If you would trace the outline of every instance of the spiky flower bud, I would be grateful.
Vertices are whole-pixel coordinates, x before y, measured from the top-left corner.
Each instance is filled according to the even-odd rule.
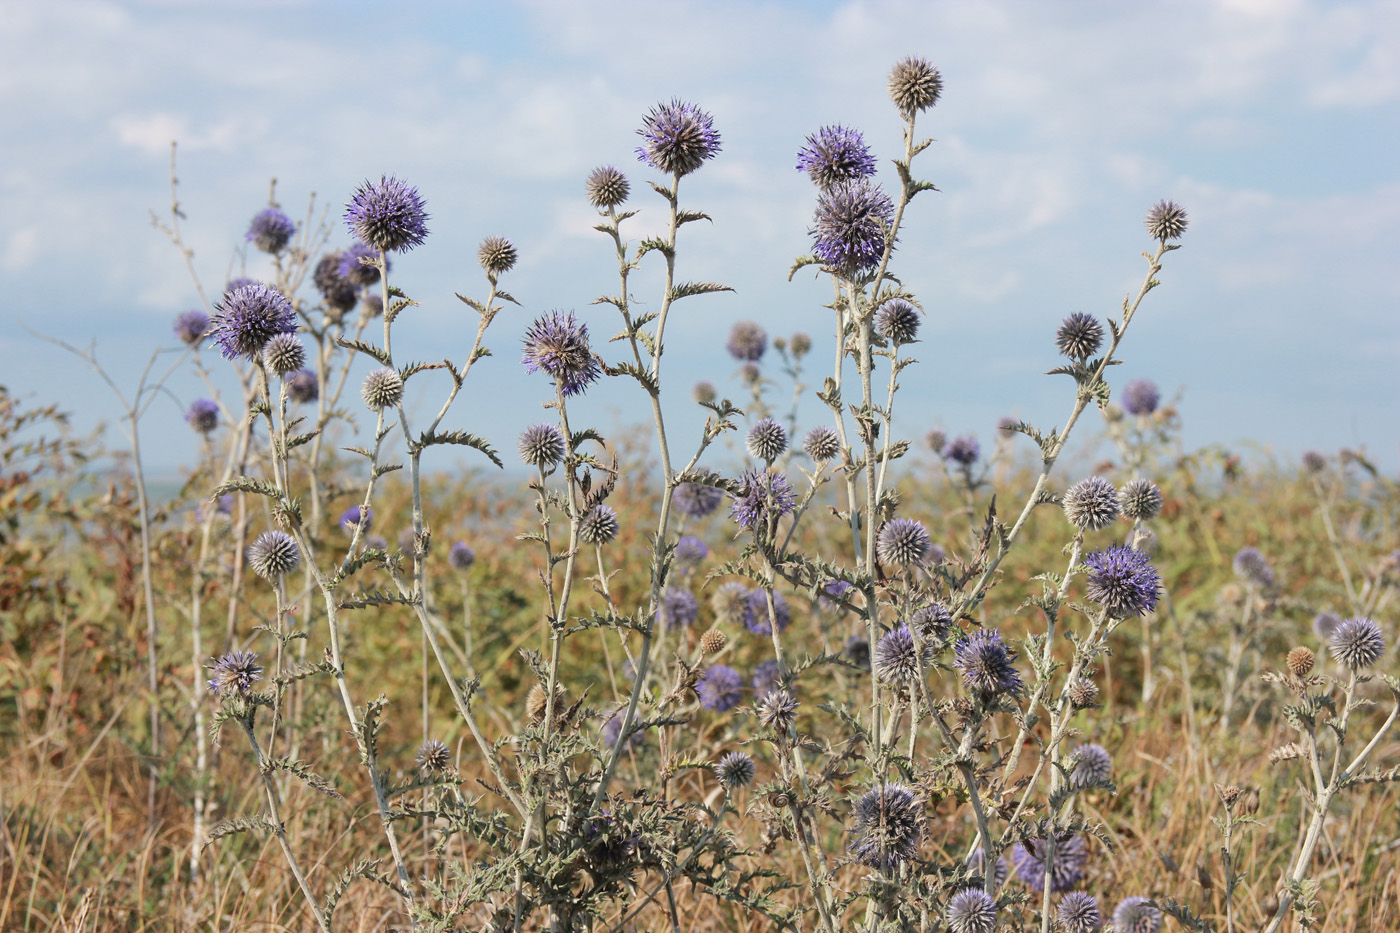
[[[288,377],[286,381],[288,396],[293,402],[305,404],[317,401],[319,397],[319,384],[315,373],[310,370],[302,369]]]
[[[888,87],[890,98],[902,115],[908,118],[931,107],[937,102],[942,90],[942,80],[939,71],[923,58],[914,55],[903,59],[894,66],[888,77]]]
[[[1112,483],[1102,477],[1092,476],[1070,487],[1063,497],[1063,507],[1067,518],[1073,526],[1086,531],[1096,531],[1110,526],[1117,518],[1120,512],[1119,495]]]
[[[955,438],[944,445],[941,449],[941,454],[945,459],[953,462],[963,467],[970,467],[980,457],[980,446],[974,437],[969,435]]]
[[[625,176],[613,166],[602,166],[593,170],[586,179],[585,188],[589,202],[597,209],[604,210],[622,205],[627,199],[630,193],[630,185]]]
[[[1168,200],[1161,200],[1150,209],[1145,219],[1145,226],[1150,236],[1162,242],[1180,238],[1188,225],[1187,213],[1179,204]]]
[[[720,761],[715,768],[716,777],[723,786],[730,790],[745,786],[753,781],[756,771],[754,763],[748,754],[740,751],[734,751],[725,755]]]
[[[812,339],[808,333],[799,331],[793,334],[790,341],[790,347],[792,355],[796,358],[802,358],[812,349]]]
[[[417,751],[415,757],[416,764],[421,772],[428,775],[440,775],[448,771],[452,763],[450,750],[444,743],[436,739],[431,739],[424,742]]]
[[[929,449],[934,453],[941,456],[944,448],[947,443],[947,434],[942,430],[938,429],[934,429],[929,431],[925,438],[925,442]]]
[[[721,652],[728,645],[728,639],[723,631],[716,629],[710,629],[703,634],[700,640],[700,649],[703,654],[711,655]]]
[[[705,404],[714,403],[717,398],[717,392],[713,384],[707,381],[700,381],[695,384],[692,390],[692,398],[698,404]]]
[[[840,454],[840,446],[839,435],[832,427],[825,425],[820,425],[811,429],[804,438],[803,449],[815,462],[822,463],[835,459]]]
[[[263,674],[264,667],[257,663],[257,656],[255,652],[235,649],[226,653],[217,660],[211,670],[211,676],[207,682],[208,689],[214,694],[225,697],[236,696],[246,696],[250,693],[253,683],[261,679]]]
[[[756,707],[760,721],[778,733],[785,735],[795,723],[798,704],[792,693],[786,688],[771,690],[762,696]]]
[[[203,398],[194,400],[185,416],[185,420],[193,429],[201,434],[208,435],[218,427],[219,421],[219,411],[217,403],[210,399]]]
[[[1077,312],[1065,318],[1056,333],[1056,347],[1063,356],[1079,361],[1087,360],[1097,352],[1102,344],[1104,332],[1101,324],[1094,316],[1081,312]]]
[[[1329,641],[1336,630],[1342,624],[1342,619],[1337,614],[1324,611],[1315,616],[1312,625],[1314,633],[1321,641]]]
[[[1160,512],[1163,500],[1160,490],[1155,484],[1143,477],[1129,481],[1120,491],[1118,497],[1122,513],[1131,520],[1150,520]]]
[[[1315,663],[1315,654],[1305,646],[1296,646],[1289,651],[1286,660],[1286,664],[1289,670],[1295,677],[1302,678],[1311,672]]]
[[[1315,450],[1308,450],[1303,453],[1302,458],[1302,465],[1307,472],[1315,474],[1320,473],[1325,470],[1327,462],[1325,456],[1321,453]]]
[[[669,103],[656,105],[646,116],[637,133],[643,137],[643,145],[636,150],[640,161],[669,174],[684,176],[697,170],[702,164],[720,151],[721,137],[713,127],[712,115],[691,104],[674,99]]]
[[[1060,901],[1057,911],[1057,920],[1065,933],[1096,933],[1101,929],[1102,923],[1101,911],[1096,899],[1085,892],[1076,891],[1066,894]]]
[[[732,357],[741,362],[756,362],[761,359],[767,348],[767,335],[765,330],[754,321],[740,321],[733,325],[726,342],[726,348]]]
[[[591,508],[579,521],[579,539],[586,543],[599,546],[611,542],[616,536],[620,528],[618,518],[614,509],[604,503]]]
[[[464,541],[459,540],[453,543],[449,549],[448,558],[449,564],[455,569],[461,572],[469,571],[475,563],[476,557],[473,549]]]
[[[541,423],[528,427],[521,433],[518,446],[521,459],[526,464],[543,469],[553,467],[561,461],[565,453],[565,443],[561,431],[553,425]]]
[[[364,401],[371,410],[377,411],[397,406],[403,398],[404,386],[403,380],[397,371],[387,367],[374,370],[368,374],[362,384],[361,394]]]
[[[278,530],[269,530],[261,534],[247,550],[248,564],[257,574],[270,581],[290,574],[300,563],[299,547],[294,539],[286,533]]]
[[[1099,693],[1097,685],[1091,679],[1080,677],[1067,687],[1067,694],[1073,706],[1078,709],[1091,708],[1097,701]]]
[[[960,890],[950,899],[945,915],[946,922],[952,933],[993,933],[997,924],[997,912],[996,903],[993,897],[980,888],[967,887]]]
[[[931,537],[926,528],[918,521],[905,518],[896,518],[886,523],[880,530],[876,539],[876,555],[882,563],[908,566],[920,563],[928,556],[931,545]]]
[[[920,325],[919,310],[907,300],[894,298],[883,303],[877,313],[875,327],[877,333],[882,337],[896,344],[905,344],[915,342]]]
[[[859,131],[840,126],[826,126],[809,136],[798,154],[797,170],[806,172],[814,183],[824,190],[839,182],[867,177],[876,172],[876,162]]]
[[[282,376],[302,370],[306,359],[305,349],[294,333],[278,333],[271,338],[263,349],[264,364],[271,373]]]
[[[874,653],[874,672],[881,681],[904,688],[917,683],[922,676],[924,668],[931,658],[930,646],[924,642],[922,652],[916,651],[913,636],[908,627],[902,624],[880,637]]]
[[[1274,571],[1262,553],[1253,547],[1246,547],[1237,552],[1232,563],[1235,574],[1244,582],[1261,588],[1267,588],[1275,583]]]
[[[1330,650],[1334,658],[1353,671],[1373,666],[1380,658],[1384,651],[1385,643],[1383,634],[1378,624],[1365,616],[1345,620],[1336,628],[1330,639]]]
[[[484,239],[478,248],[478,262],[482,269],[493,278],[510,270],[517,262],[517,250],[506,237],[492,235]]]
[[[787,451],[788,443],[787,433],[782,424],[770,417],[764,417],[750,427],[746,437],[746,447],[751,455],[770,464]]]

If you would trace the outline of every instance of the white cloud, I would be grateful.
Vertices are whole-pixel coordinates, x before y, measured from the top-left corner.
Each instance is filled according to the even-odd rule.
[[[38,230],[28,227],[14,232],[6,238],[4,248],[0,255],[0,267],[9,272],[19,272],[33,265],[40,255]]]

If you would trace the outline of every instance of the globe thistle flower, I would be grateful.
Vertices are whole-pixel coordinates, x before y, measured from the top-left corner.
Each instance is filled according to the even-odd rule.
[[[900,298],[893,298],[882,304],[876,315],[875,330],[880,336],[898,345],[917,342],[917,334],[921,323],[919,312],[912,303]]]
[[[642,127],[636,131],[643,139],[643,145],[636,149],[639,160],[665,173],[682,176],[692,173],[721,150],[720,134],[713,128],[712,115],[691,104],[674,99],[670,103],[657,105],[644,117]]]
[[[1072,889],[1084,880],[1086,874],[1088,851],[1082,836],[1063,834],[1057,837],[1052,857],[1051,880],[1051,892],[1060,893]],[[1045,875],[1045,855],[1047,844],[1046,839],[1030,839],[1023,843],[1019,843],[1011,848],[1011,862],[1019,879],[1033,891],[1042,891]]]
[[[1070,773],[1069,783],[1072,788],[1081,790],[1091,786],[1098,785],[1108,782],[1112,773],[1112,758],[1104,747],[1096,743],[1088,743],[1076,747],[1071,754],[1075,764]]]
[[[578,321],[572,311],[565,314],[554,311],[535,320],[526,331],[522,361],[528,373],[543,372],[555,379],[565,397],[579,394],[601,376],[601,368],[589,346],[587,325]]]
[[[1153,238],[1163,242],[1181,237],[1188,224],[1186,212],[1179,204],[1166,200],[1162,200],[1152,207],[1146,216],[1145,223],[1147,231]]]
[[[1237,552],[1233,559],[1232,564],[1236,576],[1246,583],[1262,588],[1272,587],[1275,582],[1275,574],[1267,560],[1256,548],[1246,547]]]
[[[605,719],[600,731],[601,739],[606,747],[610,748],[615,746],[619,737],[625,716],[625,705],[616,710]],[[633,731],[623,745],[623,749],[632,749],[641,745],[644,737],[644,731]]]
[[[746,627],[749,631],[759,635],[771,635],[771,626],[766,595],[769,591],[762,589],[756,589],[748,593],[745,603],[743,619]],[[780,592],[773,591],[773,615],[779,632],[785,631],[791,621],[791,610],[789,604]]]
[[[278,290],[259,283],[252,283],[240,287],[229,293],[216,305],[210,333],[225,359],[243,358],[252,361],[273,336],[279,333],[294,333],[296,329],[295,315],[290,302]]]
[[[950,900],[945,913],[945,918],[951,933],[993,933],[996,927],[997,910],[995,900],[981,888],[967,887],[956,892]]]
[[[1093,356],[1101,347],[1104,334],[1102,326],[1094,316],[1083,312],[1077,312],[1065,318],[1057,330],[1055,339],[1057,348],[1063,356],[1078,361],[1084,361]]]
[[[761,699],[779,686],[781,673],[778,663],[775,659],[767,659],[758,664],[751,675],[750,681],[755,697]]]
[[[881,681],[901,687],[906,687],[917,682],[922,676],[924,667],[932,657],[931,647],[925,643],[922,652],[916,651],[913,635],[906,625],[901,624],[881,637],[875,648],[873,662],[875,673]]]
[[[589,202],[597,209],[604,210],[617,207],[625,203],[630,193],[630,185],[625,176],[613,166],[602,166],[593,170],[586,179],[585,188]]]
[[[257,663],[256,652],[234,649],[219,657],[211,669],[211,676],[207,683],[209,691],[222,697],[237,696],[248,696],[254,683],[262,678],[264,667]]]
[[[1097,901],[1093,896],[1083,892],[1070,892],[1061,899],[1057,909],[1057,920],[1065,933],[1096,933],[1102,928],[1102,914]]]
[[[1094,475],[1071,486],[1063,498],[1063,508],[1068,521],[1077,528],[1087,531],[1096,531],[1108,527],[1119,517],[1120,503],[1118,492],[1110,481]]]
[[[356,286],[367,287],[379,281],[381,274],[375,262],[379,253],[364,242],[356,242],[350,247],[338,255],[339,259],[335,270],[339,278]],[[385,261],[386,269],[391,267],[386,256]]]
[[[1140,896],[1129,896],[1119,903],[1113,913],[1112,920],[1115,930],[1121,933],[1158,933],[1162,926],[1163,916],[1160,910],[1153,905],[1148,898]]]
[[[787,432],[780,423],[771,417],[764,417],[750,427],[746,437],[746,446],[751,456],[771,464],[786,451],[788,444]]]
[[[387,552],[389,547],[387,539],[381,535],[375,534],[368,534],[362,540],[362,550],[367,551],[380,551]]]
[[[517,261],[517,251],[513,244],[505,237],[492,235],[484,239],[478,249],[478,262],[482,269],[493,279],[511,269]]]
[[[750,756],[740,751],[732,751],[723,756],[715,769],[716,778],[726,789],[731,790],[746,786],[754,780],[756,772],[754,763]]]
[[[187,346],[199,346],[210,326],[210,319],[205,313],[199,310],[188,310],[178,315],[173,326],[173,331],[176,337]]]
[[[847,592],[853,589],[852,585],[844,581],[832,580],[824,584],[818,594],[817,605],[819,610],[826,613],[834,612],[844,600]]]
[[[822,127],[808,138],[798,153],[796,169],[806,172],[813,182],[821,188],[826,189],[839,182],[865,178],[876,172],[876,162],[859,131],[836,125]]]
[[[280,333],[275,335],[268,341],[263,350],[263,358],[264,364],[270,372],[278,376],[285,376],[303,369],[306,359],[305,349],[294,333]]]
[[[1373,666],[1383,654],[1385,645],[1384,636],[1378,624],[1365,616],[1344,620],[1333,632],[1329,641],[1329,645],[1333,658],[1353,671]]]
[[[293,402],[305,404],[317,401],[319,397],[319,384],[315,372],[303,368],[286,379],[288,396]]]
[[[767,333],[758,323],[751,321],[740,321],[733,325],[726,342],[726,348],[733,358],[742,362],[756,362],[761,359],[767,348]]]
[[[728,639],[724,632],[713,628],[706,631],[702,636],[699,643],[702,654],[716,655],[728,645]]]
[[[1304,469],[1309,473],[1317,474],[1325,470],[1327,462],[1325,456],[1321,453],[1315,450],[1308,450],[1303,453],[1302,458],[1302,464]]]
[[[361,394],[364,401],[371,410],[378,411],[396,406],[402,401],[404,389],[403,380],[397,371],[388,367],[372,370],[362,383]]]
[[[692,518],[703,518],[713,513],[724,499],[724,491],[713,486],[689,482],[678,484],[673,495],[673,504],[684,514]]]
[[[812,348],[812,339],[808,333],[800,331],[794,333],[790,340],[790,350],[794,357],[799,359],[805,356]]]
[[[737,671],[726,665],[714,665],[705,670],[699,678],[697,689],[702,706],[715,712],[723,713],[738,705],[742,699],[740,686],[741,678]]]
[[[1002,640],[998,630],[979,628],[954,646],[954,666],[961,671],[964,684],[968,689],[984,697],[992,697],[1003,694],[1019,694],[1023,687],[1023,681],[1013,665],[1018,653]]]
[[[1132,520],[1149,520],[1159,515],[1163,502],[1163,497],[1158,487],[1148,479],[1138,478],[1130,481],[1119,491],[1118,499],[1123,515]]]
[[[1096,684],[1088,678],[1080,677],[1066,688],[1066,694],[1069,698],[1072,705],[1077,709],[1082,709],[1092,707],[1098,699],[1099,691]]]
[[[867,671],[871,670],[872,663],[869,639],[861,635],[852,635],[847,640],[842,652],[848,661],[857,668]]]
[[[1337,629],[1342,623],[1341,617],[1331,612],[1324,611],[1315,616],[1312,625],[1314,633],[1321,641],[1330,641]]]
[[[1296,646],[1289,651],[1286,657],[1286,665],[1292,675],[1299,678],[1304,677],[1312,671],[1315,664],[1315,654],[1305,646]]]
[[[418,749],[415,756],[415,761],[420,771],[426,775],[438,775],[447,772],[451,766],[451,754],[447,745],[436,739],[431,739],[424,742]]]
[[[559,429],[553,425],[542,423],[527,427],[520,435],[518,447],[521,460],[528,465],[543,469],[551,468],[560,462],[565,454],[565,441]]]
[[[247,241],[253,243],[256,248],[263,252],[275,255],[284,250],[296,232],[296,225],[287,215],[275,208],[267,208],[254,216],[245,237]]]
[[[211,433],[219,426],[219,412],[218,405],[212,399],[200,398],[193,401],[184,417],[187,422],[193,429],[201,434],[207,435]]]
[[[248,564],[256,574],[270,581],[288,575],[298,567],[300,562],[299,548],[295,540],[289,535],[279,530],[270,530],[262,533],[247,550]]]
[[[339,518],[338,525],[348,533],[352,533],[362,525],[362,530],[366,533],[371,530],[373,523],[373,508],[363,508],[357,504],[349,507]]]
[[[893,202],[879,186],[865,179],[836,184],[819,195],[812,234],[815,238],[813,254],[839,275],[850,277],[875,268],[884,254],[887,234],[893,221]]]
[[[668,629],[687,627],[694,623],[698,615],[698,600],[689,590],[677,587],[668,587],[661,604],[661,616]]]
[[[985,849],[979,845],[972,853],[964,864],[974,873],[985,878],[986,866],[986,858]],[[993,868],[994,878],[994,886],[999,888],[1005,883],[1009,875],[1009,869],[1004,855],[999,855]]]
[[[711,597],[711,607],[720,622],[728,624],[739,624],[744,620],[750,591],[743,583],[736,581],[728,581],[720,586]]]
[[[476,559],[474,551],[465,541],[460,540],[453,543],[449,549],[448,556],[448,563],[455,569],[464,573],[470,570],[474,564]]]
[[[853,838],[849,851],[863,864],[891,874],[904,863],[916,857],[924,829],[922,805],[913,790],[900,783],[886,782],[874,787],[857,800],[853,808],[850,832]]]
[[[950,609],[941,602],[934,601],[914,611],[911,621],[923,639],[942,643],[946,641],[952,629],[952,617]]]
[[[346,225],[357,238],[372,248],[386,252],[405,251],[422,244],[428,233],[426,222],[428,218],[423,201],[417,189],[393,176],[382,176],[379,184],[367,180],[359,186],[346,206],[344,217]]]
[[[942,80],[939,71],[922,57],[910,56],[899,61],[890,72],[888,79],[888,87],[890,98],[901,114],[908,118],[931,107],[937,102],[942,90]]]
[[[742,478],[741,492],[735,494],[731,509],[732,518],[745,530],[766,526],[770,516],[777,517],[791,513],[794,507],[794,494],[790,484],[782,473],[765,471],[748,471]]]
[[[789,689],[780,688],[769,691],[761,696],[756,707],[760,722],[781,735],[786,735],[794,725],[799,704]]]
[[[1123,390],[1122,399],[1122,406],[1127,413],[1142,416],[1149,415],[1156,411],[1160,400],[1160,396],[1157,386],[1149,379],[1140,379],[1128,383]]]
[[[358,291],[354,282],[342,276],[339,271],[346,254],[342,252],[336,251],[325,254],[318,262],[313,271],[313,282],[322,295],[328,308],[338,316],[355,307],[358,297]]]
[[[619,532],[620,526],[615,510],[605,504],[598,504],[584,514],[579,521],[579,539],[586,543],[598,546],[611,542]]]
[[[717,393],[713,384],[707,381],[700,381],[693,386],[692,393],[693,400],[698,404],[711,404],[715,402],[717,398]]]
[[[945,444],[941,449],[941,454],[945,459],[969,468],[980,457],[980,447],[975,438],[969,435],[965,435],[953,439]]]
[[[920,563],[926,558],[931,546],[931,538],[926,528],[918,521],[905,518],[897,518],[888,522],[880,529],[876,539],[876,554],[881,563],[908,566]]]
[[[686,535],[681,537],[677,543],[674,554],[676,561],[687,568],[697,565],[708,557],[710,551],[704,541],[694,536]]]
[[[370,319],[374,319],[382,317],[384,307],[382,298],[379,294],[366,293],[363,297],[361,303],[363,307],[365,316]]]
[[[1084,560],[1088,573],[1087,593],[1090,599],[1104,606],[1113,618],[1139,617],[1155,608],[1161,586],[1161,579],[1145,554],[1127,546],[1115,545],[1107,549],[1091,553]]]
[[[929,449],[937,455],[942,456],[945,447],[948,441],[946,432],[937,428],[929,431],[925,438],[925,442]]]
[[[740,367],[739,374],[741,382],[748,386],[756,386],[762,381],[762,371],[758,364],[754,363],[745,363]]]

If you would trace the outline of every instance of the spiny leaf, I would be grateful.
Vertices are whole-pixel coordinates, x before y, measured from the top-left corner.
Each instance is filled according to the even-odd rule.
[[[453,445],[470,447],[483,453],[499,468],[503,468],[503,464],[499,457],[487,441],[473,434],[459,430],[444,433],[428,432],[420,434],[418,440],[411,445],[410,452],[415,453],[429,446],[440,445]]]
[[[685,282],[673,286],[670,292],[670,297],[673,301],[686,297],[697,295],[721,292],[731,292],[735,290],[731,287],[715,283],[699,282]]]
[[[366,354],[386,367],[392,364],[390,358],[381,348],[359,340],[349,340],[343,337],[337,337],[336,341],[338,345],[346,349]]]
[[[212,826],[208,832],[202,847],[206,847],[219,839],[235,834],[252,831],[257,832],[276,832],[277,826],[266,814],[253,817],[233,818],[220,821]]]
[[[312,771],[306,764],[295,758],[288,757],[284,758],[271,758],[266,760],[265,765],[266,770],[279,770],[294,775],[299,778],[309,787],[335,799],[344,799],[342,795],[324,778]]]

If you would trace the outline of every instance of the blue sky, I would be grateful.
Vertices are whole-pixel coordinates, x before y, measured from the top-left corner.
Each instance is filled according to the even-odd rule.
[[[283,207],[298,217],[312,192],[337,210],[360,180],[391,172],[419,186],[433,219],[427,244],[395,260],[396,282],[422,303],[395,333],[399,358],[437,358],[475,331],[452,292],[482,293],[474,246],[491,233],[511,237],[522,259],[504,284],[525,306],[502,314],[453,422],[510,449],[546,391],[515,363],[529,317],[553,308],[576,308],[600,337],[615,332],[615,321],[591,300],[614,289],[612,255],[581,192],[589,169],[611,162],[634,179],[635,240],[664,221],[633,153],[641,115],[675,95],[712,111],[724,153],[683,184],[684,201],[715,219],[683,231],[680,276],[729,283],[736,293],[687,300],[668,326],[667,407],[681,431],[703,422],[688,398],[692,382],[707,377],[739,397],[722,339],[733,321],[756,318],[773,334],[813,333],[822,365],[831,357],[826,288],[808,276],[786,281],[792,258],[808,251],[813,187],[792,165],[805,136],[826,123],[862,128],[890,178],[900,127],[883,89],[889,65],[906,54],[924,55],[944,72],[944,99],[920,124],[936,140],[917,165],[941,190],[915,200],[896,258],[897,271],[928,309],[916,365],[903,376],[902,433],[917,440],[930,426],[991,441],[998,418],[1015,415],[1047,428],[1064,421],[1070,383],[1041,374],[1056,364],[1053,330],[1072,311],[1111,315],[1142,276],[1143,214],[1160,197],[1184,204],[1192,225],[1127,337],[1115,385],[1146,376],[1180,399],[1187,446],[1255,443],[1287,460],[1308,448],[1363,447],[1392,469],[1400,463],[1400,276],[1400,4],[1241,0],[1160,4],[1108,2],[497,3],[19,2],[0,0],[0,382],[38,402],[59,402],[84,427],[119,415],[97,378],[20,326],[95,346],[120,383],[131,384],[153,347],[171,344],[170,321],[198,298],[179,256],[150,224],[149,212],[168,210],[168,145],[178,138],[185,229],[204,288],[217,293],[274,175]],[[177,378],[143,427],[152,468],[173,472],[198,451],[180,413],[203,389],[194,376]],[[645,415],[631,386],[591,392],[582,413],[605,430]],[[642,301],[656,301],[655,268],[634,283]]]

